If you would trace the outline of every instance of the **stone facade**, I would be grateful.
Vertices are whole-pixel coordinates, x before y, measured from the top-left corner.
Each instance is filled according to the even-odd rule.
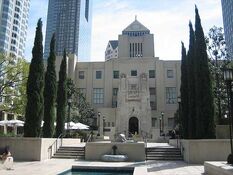
[[[156,141],[163,133],[167,134],[169,130],[174,129],[174,114],[178,107],[177,98],[180,93],[180,61],[164,61],[154,56],[154,35],[136,19],[118,36],[118,57],[102,62],[75,62],[77,56],[73,55],[69,55],[68,62],[68,74],[74,81],[76,85],[84,95],[86,99],[94,108],[96,112],[97,123],[100,127],[99,133],[102,135],[107,135],[114,139],[115,134],[124,133],[127,135],[135,134],[141,137],[146,136]],[[61,57],[57,57],[57,64],[58,70],[61,61]]]

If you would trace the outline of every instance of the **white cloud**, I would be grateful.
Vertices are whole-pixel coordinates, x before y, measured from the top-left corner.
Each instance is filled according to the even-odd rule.
[[[148,28],[154,34],[155,44],[155,55],[160,57],[160,59],[180,59],[180,45],[181,39],[185,44],[188,47],[189,30],[188,25],[190,19],[194,23],[194,5],[197,4],[202,21],[203,27],[206,33],[213,25],[222,26],[222,21],[221,2],[218,0],[163,0],[148,0],[144,1],[140,0],[93,0],[93,14],[92,37],[92,61],[103,61],[105,49],[109,40],[118,39],[118,34],[121,34],[122,30],[128,26],[134,19],[135,15],[138,15],[138,20]],[[47,12],[48,0],[33,0],[31,3],[28,34],[26,46],[26,58],[31,59],[31,52],[34,39],[36,24],[39,17],[42,17],[44,23],[43,28],[45,38],[46,16]]]
[[[208,31],[208,29],[214,25],[222,26],[221,17],[221,8],[220,3],[216,0],[205,0],[204,2],[200,0],[193,0],[185,1],[182,5],[178,4],[171,4],[172,8],[157,10],[150,9],[149,11],[145,9],[140,9],[140,6],[136,7],[129,3],[127,5],[126,1],[119,1],[113,0],[107,4],[102,4],[108,7],[105,11],[103,6],[101,12],[96,8],[93,17],[92,61],[104,61],[104,52],[108,41],[113,39],[117,39],[122,30],[130,24],[134,20],[134,16],[137,15],[138,16],[138,20],[148,28],[149,28],[154,35],[155,41],[155,55],[160,57],[160,59],[180,59],[181,45],[181,40],[185,42],[187,48],[188,44],[189,30],[188,25],[190,18],[194,24],[194,3],[198,4],[199,12],[202,19],[202,23],[204,30]],[[153,5],[156,6],[156,4],[153,0]],[[123,8],[127,6],[130,8]],[[97,8],[101,8],[100,6]]]

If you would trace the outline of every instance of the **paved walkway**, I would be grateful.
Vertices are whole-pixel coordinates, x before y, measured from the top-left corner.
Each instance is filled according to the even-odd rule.
[[[146,168],[148,172],[147,174],[150,175],[202,175],[204,171],[203,165],[189,165],[185,163],[182,161],[158,161],[136,162],[127,162],[115,163],[97,162],[83,161],[79,161],[72,159],[53,159],[45,161],[37,162],[39,161],[31,162],[15,162],[13,168],[13,170],[7,170],[3,169],[2,165],[0,165],[0,175],[55,175],[66,170],[71,169],[72,165],[83,166],[111,166],[117,167],[128,166],[132,166],[142,168],[142,167]]]

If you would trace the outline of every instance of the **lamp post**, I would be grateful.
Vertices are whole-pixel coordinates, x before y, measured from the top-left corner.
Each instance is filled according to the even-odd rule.
[[[227,159],[227,161],[229,164],[233,164],[233,155],[232,138],[232,133],[233,119],[233,115],[232,117],[233,111],[233,100],[232,93],[233,95],[232,89],[233,73],[233,69],[225,68],[224,70],[223,68],[224,78],[225,81],[227,86],[227,91],[228,107],[228,119],[229,123],[230,137],[231,155],[230,153]]]
[[[70,96],[68,99],[68,115],[67,122],[67,126],[68,136],[70,132],[70,112],[72,100]]]
[[[164,133],[164,112],[161,112],[161,116],[160,121],[161,125],[160,123],[161,126],[161,130],[160,128],[161,133],[165,134]]]
[[[98,132],[97,136],[100,136],[100,114],[102,113],[98,112],[97,116],[99,117],[97,117],[98,123]]]
[[[105,122],[106,119],[104,115],[103,118],[103,137],[104,135]]]

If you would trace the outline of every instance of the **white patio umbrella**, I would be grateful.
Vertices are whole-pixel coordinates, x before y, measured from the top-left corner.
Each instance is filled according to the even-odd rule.
[[[24,125],[25,122],[20,120],[14,119],[12,120],[8,120],[8,124],[11,125],[21,126]]]
[[[79,122],[75,124],[75,128],[79,129],[80,130],[88,130],[89,128],[89,126],[81,123]]]
[[[68,129],[68,123],[69,125],[69,129],[73,129],[73,127],[74,127],[76,123],[75,123],[71,121],[72,122],[65,123],[65,129]]]
[[[8,121],[9,120],[3,120],[1,121],[0,122],[0,126],[2,126],[7,125]]]

